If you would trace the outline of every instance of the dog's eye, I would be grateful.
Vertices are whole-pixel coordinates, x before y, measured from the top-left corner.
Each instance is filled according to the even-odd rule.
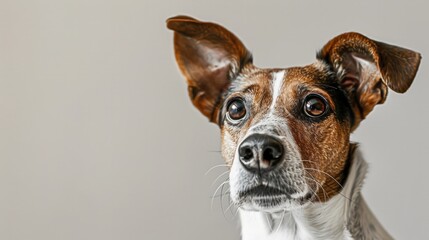
[[[242,99],[235,99],[229,103],[227,110],[227,116],[232,120],[239,120],[246,116],[246,108],[244,103]]]
[[[318,95],[310,95],[305,99],[304,106],[304,111],[308,116],[313,117],[317,117],[322,115],[327,111],[327,107],[326,100],[322,97]]]

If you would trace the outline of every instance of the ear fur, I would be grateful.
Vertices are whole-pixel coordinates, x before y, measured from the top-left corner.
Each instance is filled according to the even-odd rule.
[[[245,65],[252,62],[252,58],[251,54],[240,40],[228,30],[221,26],[214,23],[199,21],[193,18],[186,16],[177,16],[167,19],[167,27],[174,31],[174,45],[176,60],[182,73],[187,80],[188,86],[188,93],[195,107],[199,109],[210,121],[215,122],[217,121],[219,99],[224,91]]]
[[[412,83],[416,75],[420,62],[421,58],[420,54],[411,50],[396,46],[372,40],[358,33],[351,32],[342,34],[334,38],[327,43],[318,54],[318,58],[330,64],[336,72],[338,76],[339,83],[348,94],[355,116],[356,123],[354,127],[369,114],[376,105],[384,102],[387,96],[388,87],[394,91],[400,93],[406,92]]]

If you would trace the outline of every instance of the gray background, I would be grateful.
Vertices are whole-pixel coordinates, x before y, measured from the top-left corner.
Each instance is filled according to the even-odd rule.
[[[371,168],[364,190],[369,205],[387,229],[398,239],[426,239],[429,220],[428,168],[429,164],[428,128],[429,116],[427,95],[429,67],[428,3],[424,1],[238,1],[225,0],[207,1],[94,0],[46,1],[0,0],[0,240],[113,239],[239,239],[239,227],[233,211],[222,214],[228,205],[215,198],[211,207],[211,197],[224,177],[212,185],[217,176],[227,170],[222,166],[204,174],[212,167],[223,163],[219,153],[219,130],[194,109],[187,97],[185,82],[179,74],[173,55],[172,33],[165,28],[165,19],[178,14],[188,14],[198,18],[221,23],[239,36],[253,53],[256,65],[263,67],[283,67],[313,63],[316,50],[337,34],[351,30],[361,32],[370,37],[420,51],[424,57],[415,82],[406,95],[391,93],[385,105],[379,106],[362,124],[352,138],[360,142]]]

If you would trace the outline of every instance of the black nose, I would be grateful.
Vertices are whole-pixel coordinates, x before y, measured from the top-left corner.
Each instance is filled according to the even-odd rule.
[[[268,135],[258,134],[253,134],[246,138],[239,147],[238,153],[240,161],[247,170],[254,171],[268,171],[281,162],[283,155],[283,147],[279,140],[273,137]]]

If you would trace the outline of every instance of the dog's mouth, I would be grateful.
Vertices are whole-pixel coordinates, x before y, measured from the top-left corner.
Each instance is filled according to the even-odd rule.
[[[256,187],[254,187],[245,191],[240,194],[240,199],[242,199],[242,201],[245,201],[253,203],[252,205],[263,208],[269,208],[280,205],[288,199],[289,199],[288,195],[283,191],[279,189],[271,187],[260,185]]]
[[[314,194],[309,193],[303,194],[299,196],[295,193],[290,193],[290,191],[280,189],[273,187],[263,185],[259,185],[251,188],[239,193],[239,201],[241,206],[247,209],[259,210],[264,209],[266,210],[278,208],[282,208],[288,203],[295,203],[294,205],[300,206],[312,200]]]
[[[241,199],[246,198],[267,198],[272,197],[287,196],[286,192],[276,188],[262,185],[258,185],[258,186],[251,188],[240,193],[239,196]]]

